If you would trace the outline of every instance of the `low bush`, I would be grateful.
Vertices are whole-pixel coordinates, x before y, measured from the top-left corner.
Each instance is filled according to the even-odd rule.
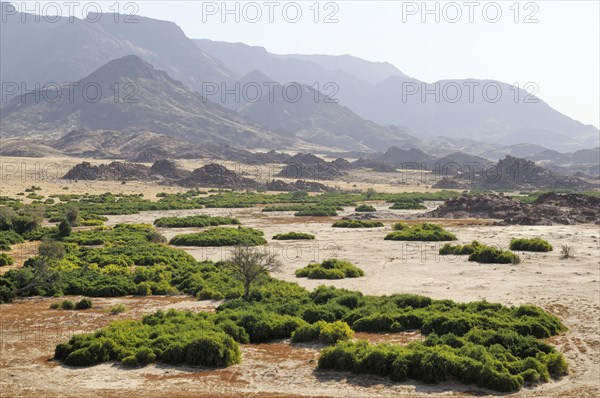
[[[267,243],[263,236],[263,232],[250,228],[245,228],[241,227],[235,228],[222,227],[196,233],[175,235],[170,241],[171,244],[181,246],[234,246],[238,245],[249,246],[262,245]]]
[[[293,342],[309,342],[318,341],[324,344],[331,345],[335,344],[340,341],[350,340],[353,337],[354,333],[348,325],[347,323],[340,321],[331,322],[319,321],[313,324],[302,326],[292,333],[292,337],[291,338]]]
[[[509,248],[512,250],[519,251],[547,252],[552,251],[553,247],[546,241],[538,237],[537,238],[527,239],[528,238],[511,239]]]
[[[61,308],[65,310],[71,310],[75,309],[75,304],[70,300],[63,300],[61,304]]]
[[[420,201],[408,201],[406,202],[397,202],[390,206],[389,209],[396,210],[424,210],[428,208]]]
[[[294,232],[290,232],[288,233],[284,233],[275,235],[272,239],[277,240],[311,240],[315,239],[315,235],[309,234],[310,233]]]
[[[439,249],[439,254],[442,255],[451,255],[449,254],[458,255],[466,255],[471,254],[479,248],[484,246],[477,241],[473,241],[472,243],[463,245],[455,245],[447,243],[443,247]]]
[[[82,299],[76,303],[74,309],[79,310],[83,310],[92,308],[92,301],[88,298],[87,297]]]
[[[306,277],[309,279],[333,279],[354,278],[364,276],[364,272],[350,262],[336,259],[328,259],[319,264],[318,263],[310,264],[303,268],[296,270],[295,274],[298,277]]]
[[[395,231],[388,234],[385,238],[385,240],[409,241],[450,241],[457,240],[457,237],[453,234],[447,231],[437,224],[427,223],[422,223],[409,227],[401,226],[402,230],[397,230],[396,223],[394,226]]]
[[[122,313],[126,311],[126,308],[124,304],[116,304],[112,306],[111,306],[109,310],[109,313],[112,315],[116,315]]]
[[[399,223],[395,223],[392,225],[392,229],[395,231],[402,231],[410,228],[411,227],[407,224],[403,222],[397,222]]]
[[[509,251],[500,249],[485,245],[483,245],[469,255],[468,261],[473,261],[481,263],[489,263],[510,264],[508,263],[516,264],[520,264],[520,257],[517,255]]]
[[[373,206],[365,204],[362,204],[355,208],[356,213],[357,212],[375,212],[376,210]]]
[[[154,220],[154,225],[158,227],[171,228],[201,227],[215,226],[231,224],[237,225],[241,223],[238,219],[230,217],[218,217],[206,215],[194,215],[196,216],[180,217],[165,217]]]
[[[367,228],[384,227],[383,223],[377,221],[361,220],[340,220],[333,223],[331,227],[340,228]]]
[[[0,250],[10,250],[12,245],[24,242],[24,240],[22,236],[14,231],[10,230],[0,231]]]
[[[4,266],[11,265],[15,262],[14,261],[12,257],[5,253],[0,253],[0,266]]]

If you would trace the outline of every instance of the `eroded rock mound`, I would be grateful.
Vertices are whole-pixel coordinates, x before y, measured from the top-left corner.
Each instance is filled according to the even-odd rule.
[[[187,187],[204,187],[227,188],[239,189],[258,188],[259,184],[255,180],[243,177],[232,171],[218,164],[212,163],[196,169],[187,177],[177,182],[177,184]]]
[[[285,192],[294,191],[317,192],[327,192],[334,191],[334,189],[323,184],[316,182],[312,181],[298,180],[293,183],[289,183],[281,180],[273,180],[266,184],[266,189],[269,191]]]
[[[154,175],[159,175],[166,178],[177,179],[182,179],[189,176],[190,172],[182,169],[175,162],[166,159],[162,159],[158,160],[150,167],[149,172]]]
[[[93,165],[88,162],[83,162],[74,166],[63,178],[73,180],[116,180],[120,181],[131,180],[146,180],[150,179],[149,168],[141,164],[115,161],[108,164]]]
[[[335,162],[328,162],[312,154],[306,154],[298,153],[287,160],[287,165],[276,175],[283,178],[298,179],[325,180],[335,180],[345,175],[345,173],[341,171],[339,165]]]
[[[510,198],[492,195],[464,196],[448,199],[440,207],[423,215],[423,217],[434,218],[468,218],[501,219],[505,224],[528,225],[541,225],[595,223],[600,223],[600,198],[578,194],[563,194],[549,193],[540,196],[536,201],[530,204],[514,200]]]

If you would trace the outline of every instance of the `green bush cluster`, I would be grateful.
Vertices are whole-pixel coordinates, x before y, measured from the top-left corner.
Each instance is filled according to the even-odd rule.
[[[290,232],[288,233],[284,233],[275,235],[272,239],[277,240],[311,240],[315,239],[315,235],[309,234],[310,233],[294,232]]]
[[[296,270],[295,275],[298,277],[306,277],[309,279],[333,279],[354,278],[364,276],[364,272],[350,262],[337,259],[328,259],[319,264],[317,263],[310,264],[303,268]]]
[[[322,321],[318,321],[314,323],[300,327],[292,333],[291,338],[292,342],[297,342],[297,343],[318,341],[324,344],[331,345],[335,344],[340,341],[344,341],[352,339],[354,333],[347,323],[340,321],[330,322]]]
[[[0,266],[4,266],[11,265],[14,263],[14,259],[12,257],[5,253],[0,253]]]
[[[241,223],[238,219],[230,217],[223,217],[204,215],[194,215],[196,216],[180,217],[165,217],[154,220],[154,225],[158,227],[171,228],[201,227],[217,226],[222,225],[232,224],[236,225]]]
[[[363,220],[340,220],[333,223],[331,227],[340,228],[367,228],[384,227],[383,223],[377,221]]]
[[[447,231],[437,224],[423,222],[410,227],[402,226],[402,230],[397,230],[397,224],[394,225],[395,231],[388,234],[385,238],[385,240],[414,241],[450,241],[457,240],[457,237],[453,234]]]
[[[120,361],[127,367],[141,366],[158,361],[170,364],[182,364],[212,367],[225,367],[241,362],[239,343],[204,314],[195,314],[171,310],[167,312],[159,311],[154,314],[146,316],[140,321],[118,321],[93,333],[73,336],[68,342],[56,346],[54,358],[62,361],[69,366],[89,366],[108,361]]]
[[[238,245],[249,246],[262,245],[267,243],[263,236],[263,232],[256,229],[239,227],[235,228],[222,227],[196,233],[175,235],[170,241],[171,244],[181,246],[233,246]]]
[[[374,212],[377,210],[371,205],[366,204],[362,204],[355,208],[356,213],[357,212]]]
[[[483,263],[516,264],[520,264],[520,257],[514,253],[510,251],[492,247],[491,246],[483,245],[469,255],[468,261],[473,261]]]
[[[293,214],[296,216],[307,216],[320,217],[337,216],[337,210],[335,207],[315,206],[308,206]]]
[[[520,263],[520,257],[510,251],[504,250],[479,243],[478,241],[473,241],[472,243],[464,245],[458,245],[446,244],[438,250],[440,255],[447,255],[451,254],[456,255],[469,255],[468,261],[471,261],[483,263],[516,264]]]
[[[14,231],[10,230],[0,231],[0,250],[5,251],[10,250],[11,246],[15,244],[22,243],[24,240],[22,236]]]
[[[509,248],[512,250],[521,251],[546,252],[552,251],[553,249],[552,245],[548,242],[538,237],[529,239],[527,238],[511,239]]]
[[[365,341],[353,342],[341,342],[334,346],[327,348],[321,353],[318,363],[319,369],[331,369],[387,376],[392,380],[402,382],[409,378],[429,383],[457,380],[465,384],[475,384],[481,387],[503,392],[517,391],[527,383],[547,382],[551,376],[557,378],[565,375],[569,370],[563,356],[548,346],[537,346],[523,353],[520,347],[527,340],[510,331],[486,331],[474,330],[463,337],[447,334],[443,336],[431,335],[425,341],[412,343],[405,347],[388,344],[372,345]],[[495,341],[503,341],[504,345]],[[481,338],[487,341],[480,342]]]
[[[483,246],[482,244],[477,241],[473,241],[472,243],[463,245],[458,245],[447,243],[441,248],[439,250],[439,255],[469,255],[478,249]]]
[[[75,302],[68,300],[64,300],[60,302],[51,303],[50,308],[57,309],[61,308],[65,310],[83,310],[92,308],[93,305],[91,300],[87,297]]]

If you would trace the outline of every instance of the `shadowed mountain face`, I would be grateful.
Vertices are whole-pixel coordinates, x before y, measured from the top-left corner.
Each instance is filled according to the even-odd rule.
[[[100,130],[128,132],[151,132],[173,137],[187,142],[199,144],[207,143],[232,144],[252,147],[293,146],[293,140],[283,138],[258,126],[237,113],[210,102],[172,78],[167,73],[155,69],[148,63],[136,56],[130,55],[112,61],[78,82],[77,86],[64,86],[18,97],[2,109],[2,135],[7,136],[33,135],[44,136],[60,136],[71,130],[95,131]],[[58,101],[49,101],[56,97]]]

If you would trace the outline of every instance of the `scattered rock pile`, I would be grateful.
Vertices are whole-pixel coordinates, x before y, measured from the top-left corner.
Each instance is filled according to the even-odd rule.
[[[115,180],[119,181],[142,180],[146,180],[150,179],[149,168],[141,164],[115,161],[108,164],[93,165],[88,162],[83,162],[76,165],[63,176],[63,179],[76,180]]]
[[[449,199],[436,209],[423,215],[428,218],[469,218],[502,219],[504,224],[519,225],[541,225],[595,223],[600,223],[600,198],[578,194],[563,194],[549,193],[540,196],[534,203],[528,204],[505,197],[493,195],[463,196]]]
[[[173,179],[183,179],[189,176],[190,172],[182,169],[174,162],[170,160],[162,159],[163,160],[158,160],[151,166],[149,170],[150,174],[155,175],[159,175],[166,178]]]
[[[283,178],[300,179],[325,180],[332,180],[337,179],[345,175],[345,173],[341,171],[339,165],[335,162],[328,162],[312,154],[298,154],[288,158],[287,165],[276,175]]]

